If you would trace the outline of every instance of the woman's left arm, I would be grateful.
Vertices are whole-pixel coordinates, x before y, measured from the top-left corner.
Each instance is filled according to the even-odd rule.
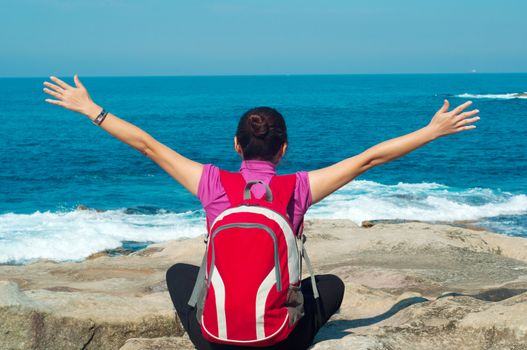
[[[158,141],[148,133],[134,125],[110,113],[109,112],[100,127],[119,140],[137,150],[152,160],[157,164],[184,187],[194,195],[197,195],[198,187],[203,168],[203,164],[194,161],[185,157]],[[77,75],[74,76],[75,87],[71,86],[58,78],[52,76],[50,78],[55,84],[46,81],[44,91],[57,99],[46,99],[47,102],[58,105],[70,110],[80,113],[84,115],[93,121],[102,110],[91,98],[87,90],[80,81]]]

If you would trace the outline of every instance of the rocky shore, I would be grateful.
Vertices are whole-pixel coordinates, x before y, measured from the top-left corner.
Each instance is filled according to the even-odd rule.
[[[319,333],[312,349],[527,349],[527,239],[502,235],[477,229],[418,222],[374,223],[360,227],[347,220],[316,220],[306,222],[307,247],[318,273],[333,273],[341,277],[346,283],[345,298],[341,309]],[[200,238],[149,245],[146,249],[122,256],[96,255],[82,262],[57,263],[52,261],[40,261],[24,266],[0,265],[0,349],[119,349],[123,350],[154,349],[193,349],[174,313],[164,280],[167,268],[177,262],[199,263],[204,246]]]

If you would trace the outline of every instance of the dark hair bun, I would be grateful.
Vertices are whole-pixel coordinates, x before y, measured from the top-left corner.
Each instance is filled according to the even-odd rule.
[[[253,114],[248,117],[248,123],[252,132],[253,136],[260,138],[265,138],[269,131],[269,126],[267,120],[261,116],[256,114]]]
[[[287,131],[285,121],[282,115],[276,110],[270,107],[264,106],[260,106],[251,109],[245,112],[239,120],[236,132],[236,137],[241,149],[241,154],[244,160],[259,160],[276,161],[276,157],[279,153],[282,147],[287,141]]]

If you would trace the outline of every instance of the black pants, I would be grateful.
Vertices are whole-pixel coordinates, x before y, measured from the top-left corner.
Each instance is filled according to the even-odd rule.
[[[259,348],[277,350],[281,349],[294,350],[303,350],[311,346],[317,332],[340,307],[344,292],[344,284],[337,276],[328,274],[315,276],[319,293],[319,300],[314,299],[310,279],[306,278],[302,282],[301,288],[304,296],[304,308],[305,314],[287,339],[272,346]],[[202,336],[200,326],[196,318],[196,310],[187,304],[191,295],[197,276],[199,268],[193,265],[178,263],[169,268],[166,274],[166,280],[171,299],[181,321],[191,340],[198,350],[257,349],[253,347],[225,345],[208,342]]]

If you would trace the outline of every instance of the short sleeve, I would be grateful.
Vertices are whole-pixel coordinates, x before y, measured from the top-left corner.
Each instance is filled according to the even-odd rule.
[[[222,193],[224,191],[220,181],[220,177],[219,168],[212,164],[204,164],[202,174],[198,186],[197,197],[202,204],[203,208],[205,208],[212,202],[219,197]]]
[[[307,171],[297,171],[296,174],[296,184],[294,196],[294,226],[297,227],[300,223],[308,209],[312,203],[312,198],[310,190],[309,179]]]

